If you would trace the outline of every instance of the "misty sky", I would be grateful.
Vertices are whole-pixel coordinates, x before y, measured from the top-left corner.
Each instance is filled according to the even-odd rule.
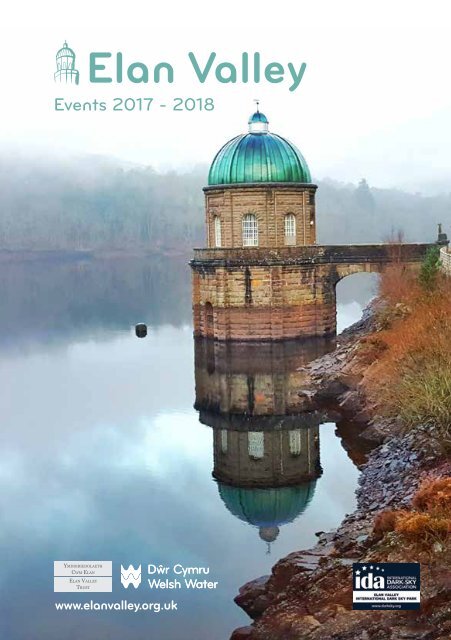
[[[2,85],[0,146],[41,153],[45,148],[60,153],[91,153],[112,155],[122,160],[154,165],[158,168],[176,168],[209,162],[224,141],[246,130],[254,98],[259,98],[272,130],[291,139],[303,152],[315,178],[331,177],[355,182],[364,175],[371,184],[421,190],[426,183],[440,183],[442,190],[451,177],[451,89],[449,64],[451,60],[450,13],[446,2],[388,2],[368,3],[355,1],[254,3],[170,2],[161,7],[138,1],[128,5],[102,2],[66,6],[45,0],[34,6],[21,2],[7,8],[8,20],[3,22],[0,34],[0,61]],[[278,84],[219,84],[213,79],[199,85],[186,56],[191,50],[204,62],[211,51],[217,52],[217,60],[240,64],[242,52],[261,51],[263,65],[274,61],[299,67],[304,61],[308,65],[298,90],[290,93],[288,81]],[[89,85],[87,76],[90,51],[123,51],[125,64],[139,61],[151,66],[162,61],[170,62],[176,71],[174,84]],[[170,105],[174,97],[213,97],[216,109],[211,112],[175,112],[155,106],[150,112],[56,113],[53,108],[55,96],[69,101],[110,100],[115,97],[150,97]],[[54,84],[55,55],[65,38],[76,53],[81,82],[77,88]]]

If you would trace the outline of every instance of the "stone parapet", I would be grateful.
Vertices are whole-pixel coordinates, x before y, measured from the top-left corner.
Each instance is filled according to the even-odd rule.
[[[204,248],[194,249],[194,257],[190,264],[194,267],[251,265],[311,264],[364,263],[377,262],[383,264],[391,262],[415,262],[423,260],[428,248],[433,245],[429,243],[409,243],[393,244],[382,243],[378,244],[330,245],[314,245],[291,247],[281,247],[269,249],[261,247],[231,248]]]

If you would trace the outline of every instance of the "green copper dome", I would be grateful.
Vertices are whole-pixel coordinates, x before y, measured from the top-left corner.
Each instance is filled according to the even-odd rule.
[[[268,132],[268,121],[265,115],[258,111],[249,118],[249,133],[240,135],[227,142],[219,151],[215,157],[210,168],[208,180],[209,185],[276,182],[282,182],[311,183],[311,175],[305,159],[297,148],[283,137]]]
[[[220,496],[228,510],[234,515],[241,520],[255,526],[268,528],[291,522],[297,518],[305,509],[311,500],[315,489],[316,479],[302,485],[289,487],[260,489],[261,488],[240,488],[218,483],[218,488]]]

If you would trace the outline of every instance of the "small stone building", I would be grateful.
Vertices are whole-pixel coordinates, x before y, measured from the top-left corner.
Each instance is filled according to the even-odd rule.
[[[204,188],[207,249],[196,250],[192,261],[194,329],[195,335],[222,340],[271,340],[333,334],[335,330],[335,300],[331,298],[330,283],[323,283],[311,266],[295,264],[298,248],[316,244],[315,194],[317,187],[312,182],[308,166],[300,151],[285,138],[269,132],[267,117],[257,110],[249,120],[249,132],[233,138],[220,149],[213,161],[209,173],[208,186]]]

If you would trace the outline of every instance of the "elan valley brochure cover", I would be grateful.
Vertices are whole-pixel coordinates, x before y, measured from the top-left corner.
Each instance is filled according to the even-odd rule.
[[[259,2],[79,3],[42,2],[5,3],[0,28],[1,116],[0,143],[0,640],[445,640],[450,638],[451,414],[451,172],[450,8],[446,2]]]

